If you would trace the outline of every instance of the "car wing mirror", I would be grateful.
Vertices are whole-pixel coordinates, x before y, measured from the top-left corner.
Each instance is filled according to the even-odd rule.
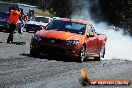
[[[88,36],[89,37],[94,37],[96,35],[92,32],[90,32]]]

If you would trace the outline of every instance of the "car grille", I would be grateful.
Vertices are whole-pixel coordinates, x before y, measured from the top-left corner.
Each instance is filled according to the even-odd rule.
[[[56,44],[60,44],[64,43],[64,40],[55,39],[51,38],[42,38],[42,41],[48,43]]]
[[[48,53],[53,53],[64,54],[64,50],[58,47],[48,46],[43,46],[45,45],[39,47],[39,49],[40,51]]]
[[[31,30],[32,28],[32,30],[35,29],[39,29],[41,27],[38,25],[30,24],[26,24],[25,27],[26,28]]]
[[[37,25],[31,24],[25,24],[26,27],[33,27]]]

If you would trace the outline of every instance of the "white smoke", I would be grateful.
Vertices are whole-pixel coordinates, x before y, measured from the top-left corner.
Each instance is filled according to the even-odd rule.
[[[91,19],[90,10],[91,5],[95,4],[98,4],[98,0],[93,0],[92,3],[93,4],[91,4],[90,0],[89,1],[83,0],[79,0],[78,7],[76,4],[75,6],[73,5],[74,10],[73,11],[73,15],[72,13],[71,18],[77,19],[81,19],[89,21],[94,25],[95,29],[98,33],[106,34],[108,37],[107,43],[106,46],[106,52],[104,60],[105,59],[119,59],[132,60],[132,38],[128,35],[124,35],[123,33],[123,29],[118,28],[118,29],[117,31],[115,27],[114,29],[114,25],[113,27],[104,22],[96,23]],[[97,6],[98,10],[100,10],[99,7],[98,8]]]

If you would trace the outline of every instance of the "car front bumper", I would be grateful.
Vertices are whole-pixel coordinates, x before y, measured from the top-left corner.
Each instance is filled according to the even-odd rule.
[[[56,55],[65,56],[74,57],[78,57],[80,53],[80,47],[81,49],[80,44],[72,45],[67,45],[63,43],[58,44],[51,42],[46,43],[48,42],[40,42],[33,40],[31,41],[30,50],[32,50],[36,52],[47,54],[51,54]]]

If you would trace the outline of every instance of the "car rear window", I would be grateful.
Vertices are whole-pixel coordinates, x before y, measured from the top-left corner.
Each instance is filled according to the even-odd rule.
[[[87,25],[80,23],[68,21],[59,20],[55,20],[53,21],[48,25],[47,30],[53,30],[64,31],[73,33],[82,34],[83,35],[85,31],[85,26]]]

